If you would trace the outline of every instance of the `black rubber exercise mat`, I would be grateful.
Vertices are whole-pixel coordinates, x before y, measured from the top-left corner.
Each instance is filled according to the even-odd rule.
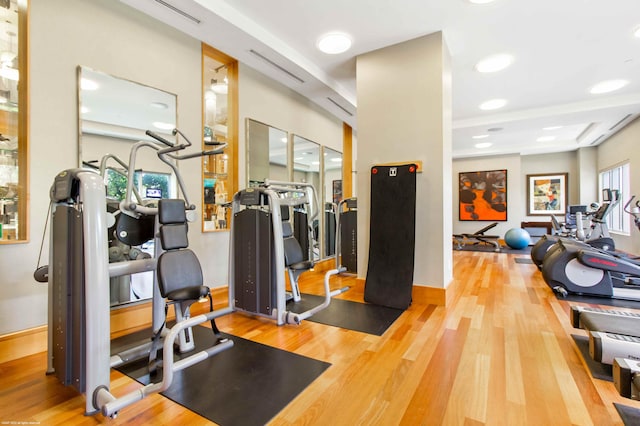
[[[364,299],[367,302],[394,308],[405,309],[411,304],[413,283],[415,244],[416,177],[417,167],[414,163],[395,166],[378,165],[371,168],[370,236],[369,241],[368,267],[366,277]]]
[[[328,368],[331,364],[320,361],[223,333],[227,337],[234,341],[234,346],[230,349],[176,373],[171,387],[161,394],[177,403],[222,426],[242,426],[263,425],[267,423],[302,391]],[[117,368],[123,373],[143,384],[149,384],[149,377],[146,359]],[[213,342],[213,334],[209,328],[195,326],[193,332],[197,351],[210,346]],[[137,337],[144,339],[151,332],[147,330],[127,336],[122,340],[128,342]],[[162,379],[162,370],[159,368],[155,382]],[[112,342],[112,348],[120,343],[118,338]]]
[[[306,320],[310,321],[380,336],[383,334],[404,311],[400,309],[391,308],[383,306],[337,299],[332,299],[330,305]],[[320,304],[325,297],[308,294],[301,294],[302,300],[299,302],[289,302],[288,309],[296,313],[300,313]]]
[[[635,426],[640,425],[640,409],[616,403],[614,405],[618,412],[625,426]]]
[[[589,354],[589,338],[586,336],[572,334],[571,337],[572,337],[581,353],[582,357],[585,361],[592,376],[597,379],[613,382],[613,374],[611,365],[603,364],[593,360]]]

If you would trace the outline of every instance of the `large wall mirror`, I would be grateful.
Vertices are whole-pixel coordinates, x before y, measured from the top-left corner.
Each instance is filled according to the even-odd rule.
[[[104,160],[102,171],[107,186],[108,208],[117,212],[118,204],[125,197],[127,181],[126,171],[129,166],[129,154],[134,143],[143,140],[152,140],[145,135],[145,130],[150,130],[171,141],[176,141],[171,131],[177,126],[177,95],[81,66],[78,71],[79,166],[99,169]],[[159,198],[177,197],[175,180],[166,164],[161,162],[153,150],[143,148],[137,152],[135,168],[135,186],[145,202],[154,203]],[[112,306],[145,300],[152,297],[153,281],[153,272],[111,278],[111,302]],[[127,260],[141,252],[153,255],[153,239],[132,248],[112,237],[109,242],[110,262]]]
[[[27,208],[28,192],[28,104],[28,59],[27,44],[28,14],[26,0],[1,2],[0,17],[2,21],[2,30],[0,34],[0,243],[10,243],[28,240]]]
[[[267,179],[282,181],[289,181],[288,156],[288,133],[285,131],[252,119],[247,119],[246,123],[247,155],[247,169],[248,187],[256,186],[262,183]]]
[[[321,152],[320,145],[303,137],[297,135],[293,135],[293,181],[312,184],[316,190],[318,199],[318,203],[321,203],[321,175],[320,177]],[[313,249],[314,261],[320,260],[322,251],[321,242],[319,238],[323,231],[322,216],[322,205],[312,206],[312,210],[318,210],[318,215],[310,222],[313,232]]]
[[[323,257],[330,257],[335,255],[336,214],[338,204],[342,198],[342,153],[323,146],[323,178],[324,184],[322,193],[323,201],[323,219],[324,223],[323,252]]]

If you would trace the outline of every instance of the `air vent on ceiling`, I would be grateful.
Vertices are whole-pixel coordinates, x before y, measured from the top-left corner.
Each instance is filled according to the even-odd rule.
[[[633,115],[631,114],[627,114],[627,115],[616,123],[611,127],[608,129],[611,131],[613,130],[625,121],[630,117]]]
[[[603,139],[606,136],[603,134],[596,139],[592,142],[590,144],[591,146],[599,144]]]
[[[249,52],[264,61],[282,72],[286,74],[290,77],[301,83],[306,83],[303,79],[279,65],[270,59],[266,57],[260,53],[250,48]]]
[[[186,12],[174,6],[163,0],[155,0],[157,3],[186,18],[199,25],[201,21],[197,18]]]
[[[328,100],[337,107],[350,116],[353,116],[353,114],[345,108],[343,107],[330,97],[327,97]]]

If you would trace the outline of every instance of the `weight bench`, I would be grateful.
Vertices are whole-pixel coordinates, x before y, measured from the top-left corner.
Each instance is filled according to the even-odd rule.
[[[453,239],[455,242],[458,250],[461,250],[464,245],[469,244],[480,244],[493,245],[496,253],[501,251],[501,247],[499,243],[500,236],[485,235],[486,232],[499,224],[495,222],[479,230],[474,233],[453,234]]]

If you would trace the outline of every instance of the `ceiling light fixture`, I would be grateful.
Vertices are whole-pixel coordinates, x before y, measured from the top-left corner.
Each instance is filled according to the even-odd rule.
[[[153,108],[162,109],[168,109],[168,105],[166,103],[160,102],[153,102],[150,104]]]
[[[615,79],[613,80],[609,80],[601,82],[595,85],[589,90],[591,94],[600,94],[609,93],[621,89],[629,83],[627,80],[619,79]]]
[[[476,71],[483,73],[490,73],[500,71],[508,67],[513,63],[513,56],[506,54],[497,54],[485,58],[478,62],[475,66]]]
[[[487,134],[483,134],[479,135],[476,135],[472,136],[472,139],[483,139],[489,137],[489,135]]]
[[[487,148],[493,145],[489,142],[481,142],[483,143],[478,143],[474,145],[476,148],[480,149]]]
[[[492,99],[481,104],[479,107],[482,110],[493,110],[501,108],[505,106],[507,102],[505,99]]]
[[[554,136],[544,136],[536,139],[537,142],[549,142],[554,140],[557,138]]]
[[[544,127],[543,130],[548,131],[556,130],[561,128],[564,126],[550,126],[548,127]]]
[[[485,4],[493,2],[495,0],[469,0],[470,3],[477,4]]]
[[[332,32],[322,36],[318,39],[317,44],[318,49],[324,53],[329,54],[338,54],[343,53],[350,49],[352,42],[351,38],[347,34],[339,32]]]
[[[0,77],[9,79],[15,81],[19,81],[19,72],[18,70],[14,68],[9,68],[4,67],[0,68]]]
[[[336,162],[342,162],[342,158],[338,157],[335,157],[333,158],[329,161]]]
[[[640,38],[640,26],[638,26],[635,30],[633,34],[635,38]]]

